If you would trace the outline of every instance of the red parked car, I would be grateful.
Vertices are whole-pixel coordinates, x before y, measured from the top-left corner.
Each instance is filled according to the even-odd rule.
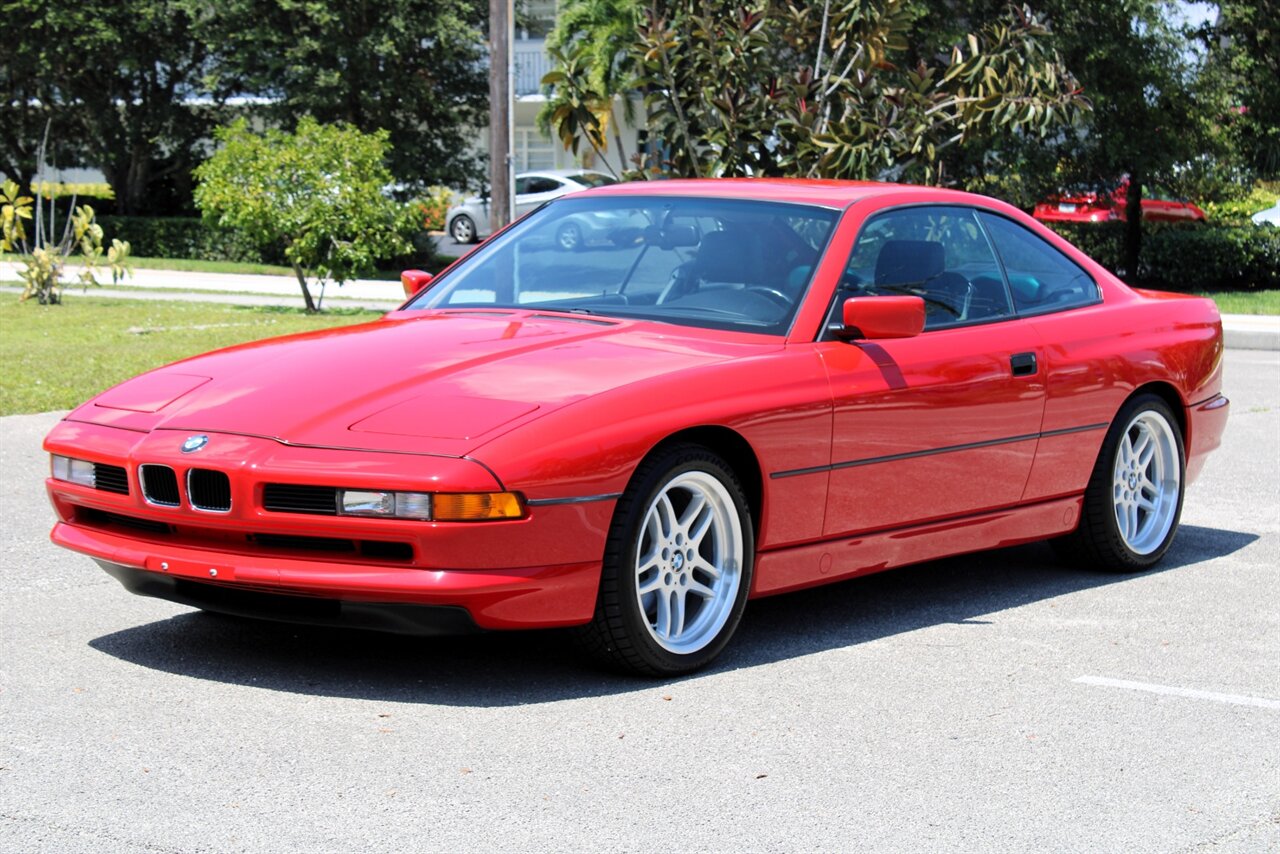
[[[1034,218],[1048,222],[1095,222],[1127,219],[1126,201],[1128,184],[1126,179],[1111,194],[1091,192],[1065,194],[1058,198],[1036,205],[1033,212]],[[1141,200],[1142,220],[1154,222],[1205,222],[1205,212],[1193,203],[1177,199],[1167,192],[1157,187],[1144,187],[1144,194]]]
[[[377,322],[242,345],[164,367],[112,388],[73,411],[48,434],[55,543],[91,557],[132,592],[235,614],[416,633],[577,625],[588,649],[623,669],[664,676],[704,666],[727,644],[751,599],[975,550],[1057,537],[1091,569],[1139,571],[1159,561],[1176,533],[1184,493],[1224,430],[1229,404],[1221,393],[1222,330],[1210,299],[1133,290],[1030,217],[999,201],[946,189],[828,181],[724,180],[621,184],[563,197],[513,224]],[[555,236],[564,219],[600,212],[636,228],[574,254],[558,251]],[[431,277],[407,273],[407,290]]]

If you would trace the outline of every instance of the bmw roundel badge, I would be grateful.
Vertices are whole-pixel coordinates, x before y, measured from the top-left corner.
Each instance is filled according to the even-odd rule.
[[[209,436],[201,434],[188,437],[183,443],[181,447],[181,452],[185,454],[199,451],[207,445],[209,441]]]

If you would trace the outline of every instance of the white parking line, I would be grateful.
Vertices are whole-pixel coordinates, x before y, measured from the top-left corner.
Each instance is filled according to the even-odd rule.
[[[1091,676],[1081,676],[1072,681],[1078,683],[1137,690],[1160,694],[1210,700],[1223,703],[1280,710],[1280,700],[1220,693],[1103,677]]]

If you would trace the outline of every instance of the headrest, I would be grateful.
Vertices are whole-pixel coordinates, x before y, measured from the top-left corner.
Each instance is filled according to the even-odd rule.
[[[913,284],[925,282],[943,271],[945,264],[944,246],[939,242],[910,240],[888,240],[882,247],[876,262],[875,284]]]

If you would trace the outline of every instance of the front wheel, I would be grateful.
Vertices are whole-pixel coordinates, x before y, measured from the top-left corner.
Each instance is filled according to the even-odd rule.
[[[1072,556],[1091,568],[1125,572],[1140,571],[1155,565],[1169,548],[1178,527],[1185,488],[1185,452],[1176,417],[1167,403],[1157,395],[1145,394],[1131,399],[1121,410],[1109,430],[1085,494],[1083,512],[1078,529],[1063,542]]]
[[[741,621],[753,569],[753,528],[741,483],[721,457],[697,445],[678,445],[662,451],[642,463],[617,506],[607,542],[599,595],[593,621],[581,630],[581,639],[589,652],[609,665],[637,674],[665,677],[690,672],[708,664],[725,646]]]

